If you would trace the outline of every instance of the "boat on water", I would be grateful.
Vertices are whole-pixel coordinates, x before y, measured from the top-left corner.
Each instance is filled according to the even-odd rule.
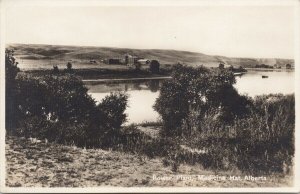
[[[268,76],[264,75],[262,75],[262,78],[268,78]]]

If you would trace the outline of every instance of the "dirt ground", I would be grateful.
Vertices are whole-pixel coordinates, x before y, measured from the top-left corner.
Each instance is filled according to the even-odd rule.
[[[291,186],[292,176],[288,176],[282,177],[278,175],[267,176],[265,178],[255,178],[261,180],[251,180],[245,179],[245,176],[238,172],[216,172],[204,169],[200,166],[195,165],[193,166],[181,164],[177,172],[172,172],[171,166],[164,166],[161,158],[151,159],[146,157],[118,152],[98,149],[85,149],[69,146],[65,146],[48,143],[44,141],[33,141],[28,139],[8,136],[6,140],[6,185],[9,187],[88,187],[107,186],[140,187],[163,186],[181,186],[214,187],[272,187]]]

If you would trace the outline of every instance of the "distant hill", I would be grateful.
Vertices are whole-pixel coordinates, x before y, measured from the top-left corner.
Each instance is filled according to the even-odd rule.
[[[208,55],[201,53],[185,51],[153,49],[137,49],[121,48],[99,47],[75,46],[48,45],[32,44],[11,44],[6,46],[7,48],[14,49],[16,58],[24,60],[36,61],[41,60],[53,60],[76,61],[101,60],[112,57],[122,57],[126,54],[130,54],[149,59],[158,59],[161,64],[175,64],[179,62],[187,65],[196,66],[202,65],[210,67],[217,66],[221,62],[229,65],[247,67],[253,67],[258,64],[274,65],[275,64],[283,66],[289,63],[290,64],[294,65],[294,59],[262,58],[231,58],[223,56],[212,55]]]

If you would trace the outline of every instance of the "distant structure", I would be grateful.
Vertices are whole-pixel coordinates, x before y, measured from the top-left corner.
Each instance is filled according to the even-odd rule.
[[[109,58],[105,60],[105,63],[108,64],[121,64],[121,59],[119,58]]]
[[[292,68],[291,64],[286,64],[286,69],[291,69]]]
[[[137,60],[138,63],[142,65],[146,65],[150,64],[150,60],[146,59],[141,59]]]
[[[274,63],[273,68],[277,69],[281,69],[281,66],[279,64],[275,64]]]
[[[148,59],[143,58],[128,54],[126,54],[122,57],[118,57],[108,58],[104,60],[104,63],[109,64],[121,64],[129,66],[135,66],[140,65],[138,66],[145,65],[149,65],[151,61]]]
[[[139,59],[137,56],[134,56],[127,54],[125,56],[125,64],[127,65],[131,65],[136,64]]]

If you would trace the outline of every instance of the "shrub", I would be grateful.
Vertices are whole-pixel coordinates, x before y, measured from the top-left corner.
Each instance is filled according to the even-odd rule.
[[[237,122],[235,127],[237,130],[237,137],[243,146],[239,145],[240,161],[245,161],[239,165],[241,169],[249,170],[243,164],[247,162],[249,168],[254,171],[283,171],[283,163],[291,165],[294,154],[294,148],[295,146],[294,141],[295,119],[295,102],[294,95],[289,95],[285,96],[281,95],[269,95],[265,96],[256,97],[255,102],[254,100],[255,108],[247,119],[243,119]],[[247,136],[243,135],[246,131]]]
[[[6,49],[5,52],[5,114],[5,126],[6,128],[9,132],[13,130],[16,126],[16,124],[18,120],[19,114],[18,110],[18,106],[16,102],[17,86],[15,79],[15,78],[20,70],[17,66],[18,64],[13,56],[14,52],[15,51]]]
[[[126,110],[127,106],[128,97],[126,94],[118,92],[119,93],[110,93],[110,95],[105,97],[98,106],[97,108],[103,112],[106,116],[106,120],[109,125],[108,127],[112,129],[113,130],[118,130],[125,121],[126,123],[126,114],[123,112]]]
[[[201,163],[205,168],[220,169],[237,168],[243,171],[255,174],[260,174],[276,172],[283,172],[285,167],[291,165],[294,154],[295,102],[293,94],[285,96],[281,94],[263,96],[259,96],[253,99],[246,96],[240,96],[233,86],[235,80],[232,73],[226,70],[209,70],[202,67],[194,69],[194,68],[176,65],[172,74],[172,79],[163,83],[160,94],[154,107],[162,117],[163,125],[162,133],[164,137],[179,137],[175,141],[179,144],[187,145],[192,148],[208,150],[204,153],[199,155],[186,152],[179,149],[172,149],[171,157],[165,160],[179,162],[184,162],[188,161]]]
[[[74,144],[80,146],[97,147],[105,144],[105,140],[112,142],[114,137],[118,134],[122,124],[126,121],[126,115],[124,112],[127,106],[127,95],[122,93],[113,93],[108,96],[98,105],[87,92],[88,90],[84,85],[80,78],[71,74],[51,75],[47,75],[43,77],[37,77],[31,76],[25,73],[20,73],[15,79],[11,78],[14,83],[14,94],[7,92],[6,100],[14,105],[14,109],[7,109],[7,117],[8,122],[14,121],[14,130],[10,130],[11,133],[28,137],[33,137],[41,139],[47,138],[50,141],[66,144]],[[11,95],[12,99],[8,99]]]
[[[65,68],[66,73],[73,73],[72,63],[68,62],[66,66],[66,70]]]
[[[52,74],[56,75],[60,73],[59,70],[58,66],[56,65],[54,65],[52,70]]]
[[[160,69],[160,63],[156,60],[152,60],[150,63],[150,72],[153,73],[159,73]]]
[[[193,128],[197,127],[197,123],[193,123],[192,120],[201,120],[208,114],[214,114],[215,118],[224,123],[229,123],[233,121],[235,117],[242,117],[246,115],[251,104],[250,100],[245,96],[240,96],[233,86],[235,79],[232,72],[225,70],[218,70],[212,71],[203,67],[195,68],[179,65],[175,65],[172,75],[172,79],[164,82],[161,88],[159,97],[156,101],[154,108],[161,116],[163,121],[163,133],[166,135],[172,135],[176,136],[185,135],[189,135]]]
[[[17,77],[18,89],[17,100],[19,108],[23,115],[23,117],[34,116],[38,116],[54,122],[61,121],[79,122],[87,120],[91,113],[95,107],[95,103],[93,99],[87,94],[87,89],[79,78],[72,75],[60,76],[30,77],[25,74]]]
[[[193,134],[193,137],[185,140],[189,146],[193,146],[197,148],[205,148],[209,151],[204,154],[199,162],[206,168],[220,169],[237,168],[243,171],[252,173],[255,175],[276,172],[285,172],[284,168],[292,166],[292,161],[294,154],[294,138],[295,120],[294,95],[289,95],[285,96],[281,95],[270,95],[266,96],[258,96],[253,101],[254,105],[247,117],[237,119],[231,124],[219,123],[211,117],[206,117],[200,122],[198,122],[199,126],[197,132]]]

